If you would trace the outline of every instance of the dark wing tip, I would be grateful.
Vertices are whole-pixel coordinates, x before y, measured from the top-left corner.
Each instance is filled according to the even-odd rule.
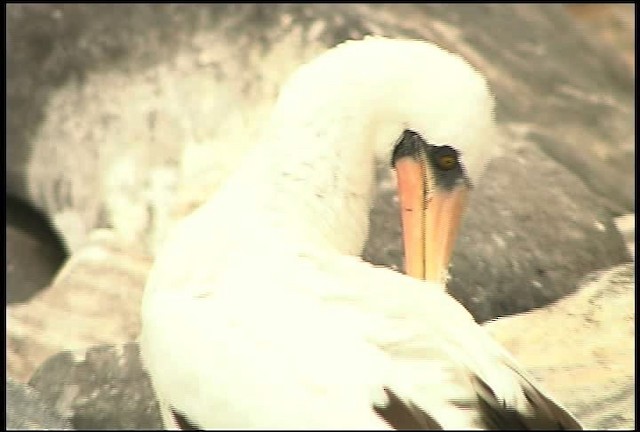
[[[393,391],[385,386],[384,390],[388,398],[387,404],[383,406],[378,406],[374,405],[373,409],[376,413],[379,416],[392,427],[397,430],[404,430],[408,429],[419,430],[443,430],[442,426],[430,415],[414,404],[410,402],[406,403],[396,396]]]
[[[506,405],[503,401],[496,397],[489,385],[476,375],[472,375],[472,382],[478,398],[478,404],[481,418],[487,429],[512,430],[583,430],[582,426],[563,408],[546,397],[525,379],[521,383],[523,393],[535,411],[534,416],[528,416]]]
[[[170,411],[176,423],[181,430],[204,430],[187,419],[185,415],[174,409],[174,408],[170,407]]]

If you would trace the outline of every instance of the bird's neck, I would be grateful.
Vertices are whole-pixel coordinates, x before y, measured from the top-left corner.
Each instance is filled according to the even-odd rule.
[[[244,192],[254,200],[261,216],[256,223],[269,225],[265,229],[279,234],[281,241],[299,242],[313,249],[321,247],[332,248],[342,253],[355,255],[360,253],[368,233],[368,223],[375,183],[375,159],[373,149],[375,138],[371,135],[375,131],[368,122],[371,117],[365,112],[354,112],[358,107],[340,104],[336,100],[329,115],[300,123],[290,122],[258,147],[242,170]]]
[[[380,56],[367,50],[354,58],[348,50],[338,49],[314,64],[302,67],[285,86],[274,109],[263,138],[234,177],[233,187],[228,187],[228,195],[240,195],[248,198],[242,205],[248,213],[256,213],[251,224],[257,224],[254,229],[278,235],[285,241],[304,243],[316,248],[320,246],[331,248],[345,254],[360,254],[367,237],[369,214],[373,197],[376,155],[382,157],[381,143],[389,150],[406,125],[400,121],[411,101],[423,101],[415,92],[415,86],[422,81],[417,71],[406,64],[411,57],[389,48],[388,55]],[[216,211],[238,212],[226,205],[219,205]],[[238,197],[230,196],[226,199],[236,204]]]

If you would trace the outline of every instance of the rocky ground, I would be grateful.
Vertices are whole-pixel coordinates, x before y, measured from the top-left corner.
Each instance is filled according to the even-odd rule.
[[[497,339],[520,361],[560,400],[590,429],[632,428],[634,424],[635,402],[634,346],[635,342],[635,263],[627,263],[591,275],[584,280],[579,291],[548,307],[493,321],[486,325],[490,333]]]
[[[559,5],[337,5],[202,5],[189,7],[172,5],[8,5],[8,140],[7,299],[8,428],[158,428],[157,409],[134,344],[139,330],[138,308],[144,282],[154,252],[171,224],[207,198],[255,140],[281,82],[300,63],[340,41],[369,33],[429,39],[461,54],[486,74],[496,94],[505,147],[475,190],[454,257],[450,291],[550,389],[589,426],[596,428],[631,428],[635,425],[633,355],[634,327],[634,240],[633,5],[602,5],[598,15],[590,5],[572,5],[567,11]],[[386,167],[382,167],[370,238],[363,256],[372,262],[398,267],[401,259],[397,210]],[[53,229],[36,216],[25,216],[24,206],[41,209]],[[61,233],[63,248],[54,233]]]

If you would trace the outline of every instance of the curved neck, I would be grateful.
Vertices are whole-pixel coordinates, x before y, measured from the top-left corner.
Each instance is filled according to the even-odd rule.
[[[259,204],[257,224],[270,223],[269,230],[286,230],[293,240],[336,249],[342,253],[355,255],[360,254],[368,232],[368,222],[375,183],[375,129],[371,124],[371,117],[366,111],[354,112],[355,108],[334,99],[330,116],[315,117],[313,122],[303,124],[290,122],[276,134],[272,135],[259,144],[238,175],[243,177],[245,190],[253,189],[252,199]]]
[[[465,130],[459,124],[472,123],[479,117],[476,100],[483,100],[485,94],[482,82],[463,61],[431,45],[414,41],[397,42],[376,39],[344,44],[331,50],[298,70],[283,88],[261,142],[234,177],[233,187],[228,187],[227,202],[217,207],[217,211],[226,212],[236,217],[240,207],[248,216],[247,223],[290,242],[322,246],[348,254],[359,254],[366,240],[373,188],[376,157],[390,158],[393,145],[404,128],[429,129],[429,138],[442,143],[463,142],[473,137],[473,128]],[[244,200],[239,203],[235,195],[241,195]]]

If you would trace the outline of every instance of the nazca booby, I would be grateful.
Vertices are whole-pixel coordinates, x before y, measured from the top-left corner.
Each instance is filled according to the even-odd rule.
[[[581,429],[575,418],[553,399],[480,327],[460,304],[445,292],[447,268],[469,185],[476,182],[497,143],[493,98],[483,76],[460,57],[427,42],[371,37],[338,45],[297,70],[283,87],[261,140],[238,169],[209,201],[178,224],[157,257],[146,286],[142,308],[141,353],[160,404],[165,428],[391,429],[410,428],[437,429],[497,428],[508,429]],[[365,263],[359,257],[366,239],[375,178],[375,161],[388,160],[396,170],[402,216],[406,274]]]

